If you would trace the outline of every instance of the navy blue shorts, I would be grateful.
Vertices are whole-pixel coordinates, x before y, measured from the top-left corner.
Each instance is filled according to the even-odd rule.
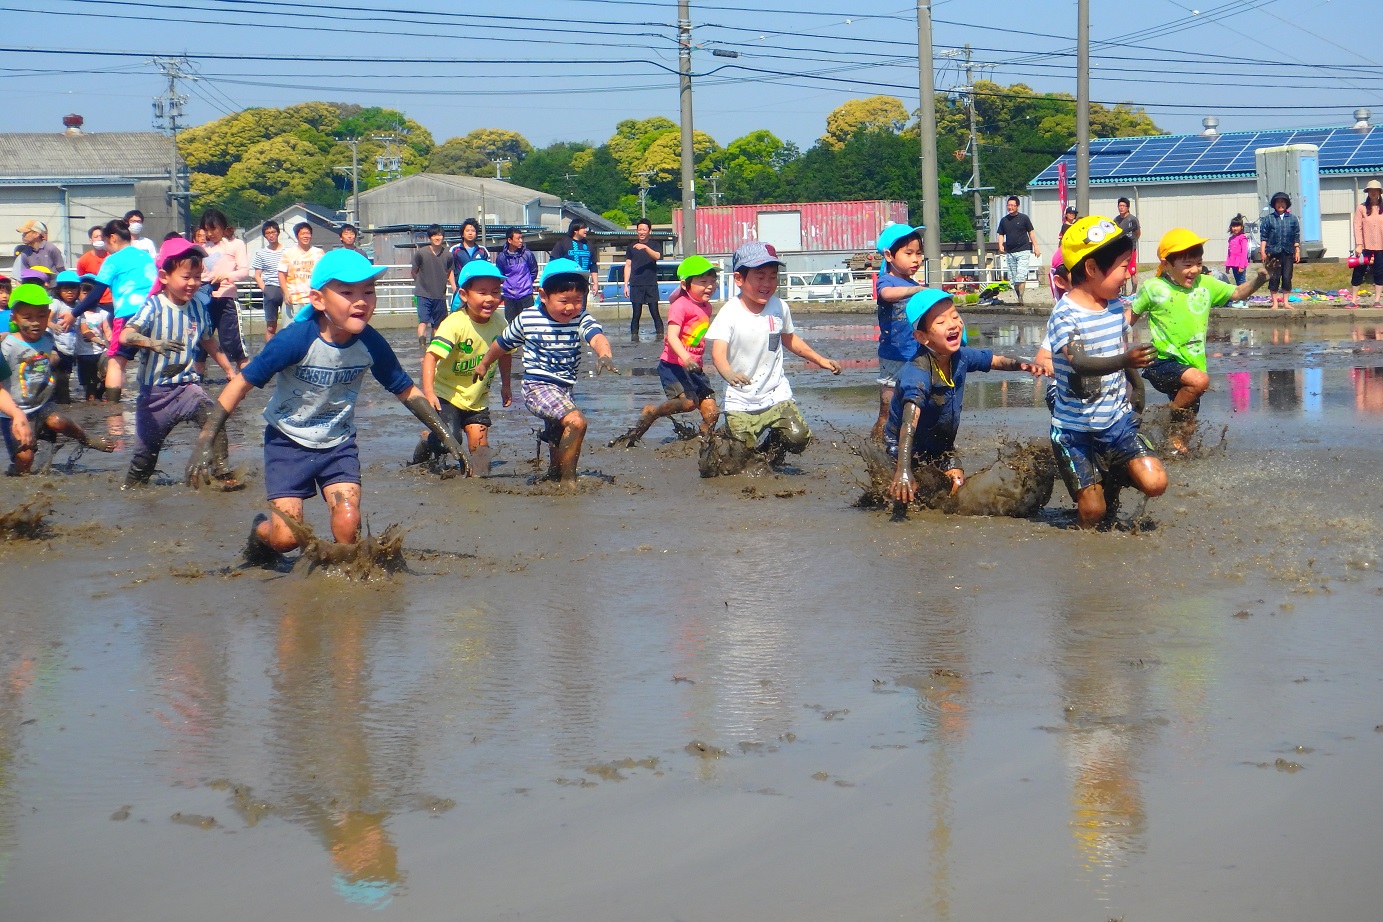
[[[1082,489],[1101,483],[1109,472],[1138,458],[1155,454],[1139,432],[1137,417],[1130,412],[1105,430],[1095,432],[1062,429],[1053,423],[1050,432],[1050,439],[1059,472],[1073,500]]]
[[[1152,385],[1154,389],[1170,398],[1174,398],[1182,386],[1182,374],[1193,367],[1172,358],[1158,358],[1150,365],[1142,369],[1142,377]],[[1198,413],[1200,409],[1200,397],[1188,409]]]
[[[436,328],[445,320],[449,313],[445,297],[436,299],[430,298],[416,297],[417,311],[420,323],[426,323]]]
[[[354,435],[339,445],[323,449],[308,448],[299,444],[272,426],[266,426],[264,438],[264,476],[268,499],[291,498],[308,499],[318,494],[328,486],[340,483],[361,484],[361,472],[356,441]]]
[[[714,390],[704,371],[693,371],[681,365],[672,363],[661,359],[658,366],[659,379],[669,400],[684,397],[697,403],[714,396]]]

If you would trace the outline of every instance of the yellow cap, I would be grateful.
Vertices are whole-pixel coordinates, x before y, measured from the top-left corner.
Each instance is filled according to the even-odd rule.
[[[1101,247],[1123,235],[1123,231],[1107,217],[1092,215],[1078,220],[1067,229],[1061,240],[1061,250],[1064,264],[1068,271],[1072,270]]]
[[[1157,252],[1160,260],[1165,260],[1171,255],[1205,244],[1208,238],[1203,237],[1188,229],[1182,228],[1176,228],[1167,232],[1160,240]]]

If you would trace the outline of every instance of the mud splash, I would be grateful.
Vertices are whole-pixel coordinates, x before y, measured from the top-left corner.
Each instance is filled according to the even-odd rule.
[[[1228,424],[1217,426],[1177,409],[1168,403],[1145,409],[1141,416],[1140,433],[1162,460],[1194,460],[1224,453],[1227,446]]]
[[[354,581],[368,581],[387,578],[409,571],[403,552],[404,529],[397,524],[390,524],[377,539],[366,524],[366,534],[356,543],[340,543],[319,538],[308,525],[287,517],[279,516],[298,541],[302,552],[292,563],[293,574],[306,576],[319,570]]]
[[[998,456],[990,466],[968,477],[960,489],[952,494],[950,479],[941,471],[926,465],[919,466],[916,472],[917,495],[910,506],[959,515],[1025,517],[1034,515],[1050,501],[1057,472],[1049,444],[1039,439],[1025,443],[1008,443],[1000,448]],[[879,444],[867,442],[850,447],[865,460],[868,477],[857,505],[868,508],[891,508],[896,504],[888,495],[895,467],[893,461]]]
[[[42,494],[6,513],[0,513],[0,541],[19,540],[41,540],[51,536],[51,529],[44,520],[54,512],[49,496]]]

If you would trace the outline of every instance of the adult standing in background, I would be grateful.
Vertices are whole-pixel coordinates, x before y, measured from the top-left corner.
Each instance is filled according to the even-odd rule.
[[[502,293],[506,323],[513,321],[521,311],[532,305],[534,300],[534,287],[538,270],[536,258],[524,243],[522,232],[517,228],[512,227],[507,230],[505,245],[496,256],[495,264],[504,277]]]
[[[1379,308],[1383,302],[1383,182],[1374,179],[1365,186],[1365,200],[1356,208],[1353,220],[1356,264],[1352,274],[1348,304],[1357,308],[1358,287],[1370,271],[1373,285],[1373,308]]]
[[[233,237],[226,216],[218,209],[208,209],[203,213],[200,225],[207,235],[207,247],[208,257],[202,281],[212,286],[209,314],[217,333],[221,349],[229,362],[242,369],[248,361],[239,328],[237,283],[249,278],[250,266],[244,242]],[[199,374],[205,366],[205,357],[198,354],[196,364]]]
[[[337,249],[343,249],[352,251],[362,255],[366,255],[362,248],[358,244],[358,232],[354,224],[346,223],[340,229],[338,233],[340,243]]]
[[[419,320],[418,331],[418,341],[423,353],[427,351],[433,333],[448,315],[446,298],[451,257],[446,249],[443,229],[440,225],[434,224],[427,229],[428,244],[416,248],[412,261],[411,276],[414,283],[414,299]]]
[[[77,271],[80,276],[96,276],[109,253],[104,238],[101,225],[95,225],[88,229],[88,238],[92,249],[82,254],[77,261]],[[108,308],[112,301],[109,289],[101,297],[100,303]]]
[[[284,250],[281,241],[281,228],[277,221],[269,220],[262,225],[261,232],[266,245],[257,251],[251,261],[251,268],[256,286],[260,289],[265,319],[265,342],[270,341],[277,331],[279,317],[284,301],[284,295],[279,278],[279,269]]]
[[[144,214],[136,208],[126,213],[124,220],[128,227],[132,238],[131,244],[149,255],[151,259],[157,261],[158,247],[153,241],[141,236],[144,226]]]
[[[1020,199],[1015,195],[1009,195],[1006,204],[1007,214],[1001,219],[997,227],[999,253],[1004,256],[1009,280],[1014,287],[1019,305],[1024,304],[1024,290],[1031,260],[1040,259],[1034,227],[1028,216],[1020,212]]]
[[[487,249],[478,242],[479,224],[475,219],[468,218],[461,225],[461,241],[450,249],[451,264],[448,273],[447,281],[453,291],[459,291],[460,286],[457,281],[460,273],[466,264],[475,259],[490,261],[491,257]]]
[[[1130,212],[1130,200],[1126,197],[1120,197],[1117,201],[1117,215],[1114,219],[1114,223],[1127,235],[1134,241],[1134,248],[1128,264],[1129,276],[1121,292],[1126,289],[1128,294],[1135,294],[1138,287],[1136,278],[1137,268],[1138,246],[1141,235],[1141,225],[1137,217]]]
[[[24,222],[17,230],[21,235],[23,244],[29,250],[16,258],[12,274],[17,279],[22,279],[22,273],[26,269],[43,267],[50,270],[53,276],[66,269],[63,253],[57,246],[49,241],[46,223],[34,220]]]
[[[550,259],[565,258],[575,262],[589,273],[591,291],[597,291],[599,286],[598,269],[595,249],[588,240],[589,226],[585,220],[577,218],[570,222],[567,236],[558,240],[554,245],[550,253]]]
[[[663,323],[659,311],[659,292],[657,272],[657,263],[660,253],[647,242],[651,232],[651,222],[646,218],[640,218],[636,225],[637,240],[627,249],[623,270],[624,274],[623,293],[631,302],[631,316],[630,337],[632,342],[638,342],[641,319],[645,305],[655,326],[655,335],[661,341],[663,334]]]

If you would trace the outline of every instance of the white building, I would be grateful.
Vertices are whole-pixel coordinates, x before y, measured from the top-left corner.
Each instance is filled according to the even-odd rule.
[[[1361,127],[1176,135],[1091,140],[1090,213],[1115,216],[1118,197],[1127,197],[1142,226],[1138,263],[1147,266],[1155,263],[1159,237],[1173,227],[1187,227],[1211,239],[1206,248],[1207,262],[1222,262],[1230,218],[1241,213],[1247,222],[1256,222],[1268,204],[1260,192],[1255,161],[1256,150],[1305,143],[1319,147],[1321,240],[1326,258],[1344,258],[1352,248],[1352,218],[1355,207],[1363,200],[1363,188],[1370,179],[1383,179],[1383,127]],[[1030,215],[1043,253],[1051,253],[1062,221],[1058,193],[1059,165],[1065,163],[1070,200],[1074,201],[1075,153],[1074,146],[1029,183]]]

